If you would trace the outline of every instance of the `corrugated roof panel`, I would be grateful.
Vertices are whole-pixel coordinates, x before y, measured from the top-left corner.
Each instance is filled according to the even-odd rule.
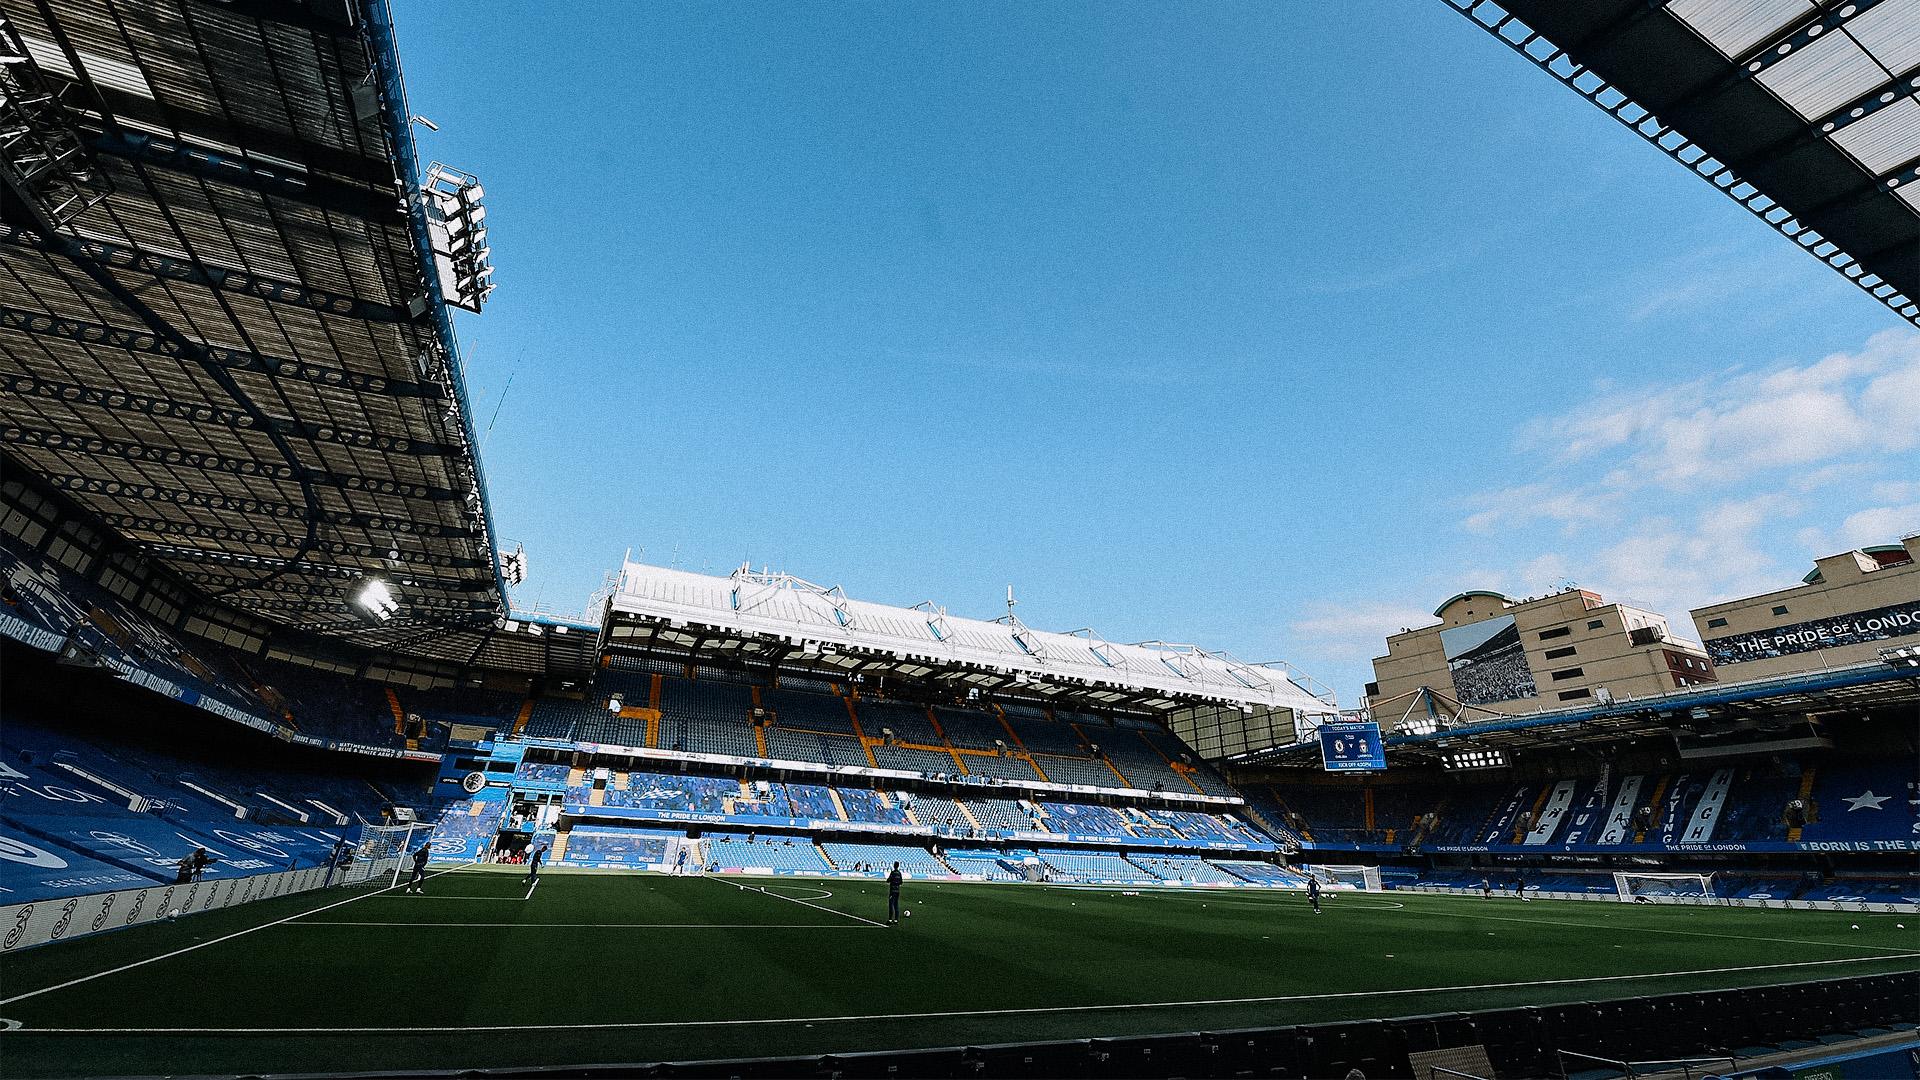
[[[1815,9],[1807,0],[1674,0],[1667,8],[1729,58],[1737,57],[1786,26],[1802,18]]]
[[[1852,39],[1841,33],[1831,33],[1815,40],[1762,71],[1756,78],[1809,122],[1826,115],[1884,82],[1887,77],[1877,63]]]
[[[1876,174],[1882,174],[1896,166],[1920,156],[1920,102],[1910,96],[1838,130],[1831,136],[1832,140]]]

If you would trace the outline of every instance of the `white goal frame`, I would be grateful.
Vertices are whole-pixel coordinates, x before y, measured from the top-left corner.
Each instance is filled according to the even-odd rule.
[[[1377,892],[1383,889],[1380,869],[1376,866],[1348,865],[1316,865],[1304,868],[1329,884],[1347,885],[1362,891]]]
[[[384,884],[389,888],[397,883],[399,872],[407,860],[415,833],[431,827],[417,824],[363,827],[353,850],[353,860],[337,881],[342,885]]]
[[[1623,902],[1674,903],[1706,903],[1716,900],[1713,884],[1714,874],[1647,872],[1615,872],[1614,879],[1619,900]],[[1635,881],[1656,882],[1691,882],[1699,884],[1702,892],[1698,895],[1643,895],[1636,892],[1634,886]]]

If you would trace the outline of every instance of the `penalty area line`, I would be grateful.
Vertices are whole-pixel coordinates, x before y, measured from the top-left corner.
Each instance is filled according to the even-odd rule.
[[[1342,992],[1153,1002],[870,1014],[700,1020],[637,1021],[597,1023],[470,1025],[440,1027],[434,1031],[444,1033],[653,1029],[679,1027],[740,1027],[1086,1013],[1277,1004],[1304,1001],[1394,997],[1640,981],[1889,961],[1888,957],[1849,957],[1840,959],[1632,974]],[[11,1035],[203,1035],[226,1034],[257,1035],[421,1035],[419,1026],[330,1026],[322,1027],[190,1027],[168,1028],[109,1027],[83,1028],[59,1027],[0,1029],[0,1045]]]
[[[168,952],[48,986],[0,999],[0,1007],[137,968],[215,945],[262,930],[290,923],[305,916],[332,910],[365,899],[386,894],[399,886],[390,886],[371,892],[361,893],[318,908],[308,910]],[[428,879],[441,875],[429,874]]]
[[[751,892],[780,899],[820,911],[848,918],[873,927],[886,928],[886,924],[847,912],[829,908],[813,902],[770,891],[767,886],[750,886],[722,878],[715,878],[744,892]],[[816,899],[825,899],[834,895],[831,891],[820,889],[825,895]]]

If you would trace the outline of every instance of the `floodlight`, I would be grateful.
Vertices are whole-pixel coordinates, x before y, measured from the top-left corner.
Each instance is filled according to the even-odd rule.
[[[375,625],[389,621],[398,611],[399,604],[388,584],[379,578],[368,578],[352,596],[351,605],[361,618]]]
[[[1898,670],[1909,671],[1920,671],[1920,647],[1910,646],[1899,646],[1880,650],[1879,656],[1882,661]]]

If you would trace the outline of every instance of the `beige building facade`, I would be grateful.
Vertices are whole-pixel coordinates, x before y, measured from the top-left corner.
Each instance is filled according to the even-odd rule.
[[[1920,535],[1896,544],[1865,548],[1821,558],[1802,582],[1788,588],[1704,607],[1692,612],[1693,621],[1721,680],[1740,681],[1878,660],[1880,650],[1899,644],[1920,643]]]
[[[1465,592],[1448,600],[1434,612],[1440,624],[1406,631],[1389,637],[1387,654],[1372,660],[1376,681],[1367,687],[1377,720],[1391,729],[1422,687],[1468,707],[1476,717],[1493,713],[1516,714],[1643,696],[1716,681],[1702,647],[1674,637],[1664,615],[1630,605],[1610,603],[1591,591],[1570,589],[1548,596],[1517,601],[1490,591]]]

